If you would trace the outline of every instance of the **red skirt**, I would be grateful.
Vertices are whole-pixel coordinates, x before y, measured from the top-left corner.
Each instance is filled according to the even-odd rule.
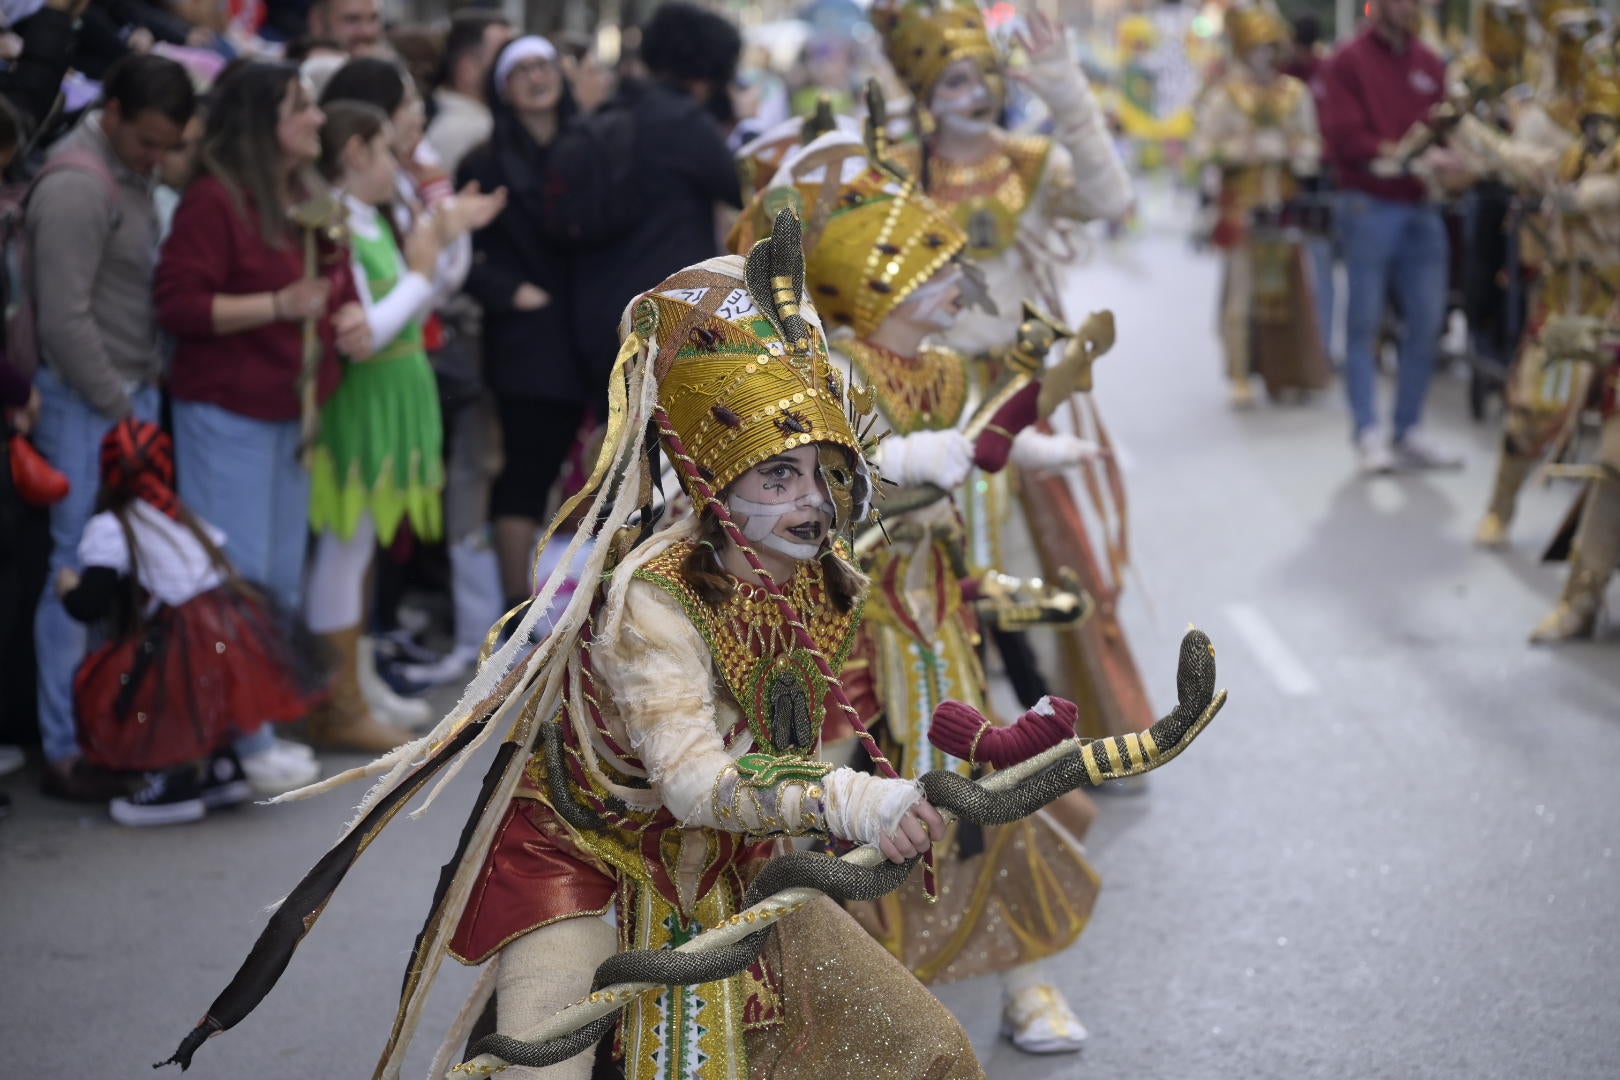
[[[160,770],[208,756],[241,735],[257,730],[265,722],[285,722],[304,718],[323,695],[317,664],[295,642],[296,631],[254,592],[223,585],[176,607],[163,606],[145,622],[141,633],[107,642],[88,656],[75,677],[75,707],[80,745],[90,763],[117,770]]]

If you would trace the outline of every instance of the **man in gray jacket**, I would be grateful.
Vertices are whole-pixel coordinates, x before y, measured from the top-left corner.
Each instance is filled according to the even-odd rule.
[[[182,66],[154,55],[126,58],[107,73],[102,107],[89,113],[54,149],[28,200],[26,219],[31,284],[41,364],[36,381],[43,403],[33,442],[71,482],[70,494],[51,509],[51,584],[43,594],[34,620],[39,668],[39,720],[46,759],[46,794],[86,801],[102,801],[123,792],[80,761],[74,720],[73,677],[86,649],[85,629],[65,611],[53,582],[63,569],[77,569],[77,549],[99,492],[99,448],[105,433],[125,415],[157,420],[162,356],[150,291],[160,242],[153,175],[163,154],[178,144],[196,105],[191,81]]]

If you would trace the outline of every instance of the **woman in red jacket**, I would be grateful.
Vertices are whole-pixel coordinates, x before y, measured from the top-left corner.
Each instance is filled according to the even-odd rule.
[[[228,524],[227,554],[244,578],[259,584],[289,611],[298,607],[307,538],[310,479],[305,463],[311,409],[330,396],[340,379],[338,352],[361,355],[370,352],[369,332],[351,275],[349,255],[330,228],[305,228],[324,209],[334,229],[343,217],[341,202],[331,197],[312,169],[320,151],[321,111],[307,82],[293,65],[249,63],[233,72],[218,86],[201,147],[201,175],[186,189],[155,275],[155,297],[160,323],[177,339],[170,384],[181,497],[203,518]],[[318,343],[306,362],[304,326],[313,323]],[[329,729],[326,740],[336,745],[367,740]],[[306,273],[306,248],[314,244],[314,274]],[[304,380],[312,380],[315,394],[302,394]]]

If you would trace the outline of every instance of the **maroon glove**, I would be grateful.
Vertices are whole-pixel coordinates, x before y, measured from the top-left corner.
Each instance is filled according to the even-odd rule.
[[[1010,459],[1013,441],[1019,433],[1038,421],[1039,382],[1032,382],[1022,388],[996,411],[990,423],[975,440],[974,464],[984,472],[995,473],[1004,469]]]
[[[1009,726],[998,726],[974,708],[954,700],[944,702],[935,710],[929,732],[929,741],[936,749],[959,759],[1000,768],[1026,760],[1075,735],[1078,711],[1073,703],[1061,698],[1047,697]]]

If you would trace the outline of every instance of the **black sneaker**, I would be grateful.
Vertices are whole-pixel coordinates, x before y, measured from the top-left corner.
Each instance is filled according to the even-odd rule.
[[[251,801],[254,796],[254,790],[236,753],[231,749],[226,749],[210,759],[205,768],[205,774],[201,780],[199,794],[207,810],[217,810],[236,806]]]
[[[150,775],[146,784],[131,796],[110,800],[109,813],[116,823],[133,827],[167,825],[200,821],[206,816],[207,808],[202,797],[203,779],[198,765],[188,764]]]
[[[202,765],[189,764],[151,775],[146,785],[130,797],[114,799],[109,804],[109,812],[116,822],[129,826],[148,826],[186,823],[201,820],[208,811],[232,807],[253,799],[253,790],[235,753],[228,750],[214,756]]]

